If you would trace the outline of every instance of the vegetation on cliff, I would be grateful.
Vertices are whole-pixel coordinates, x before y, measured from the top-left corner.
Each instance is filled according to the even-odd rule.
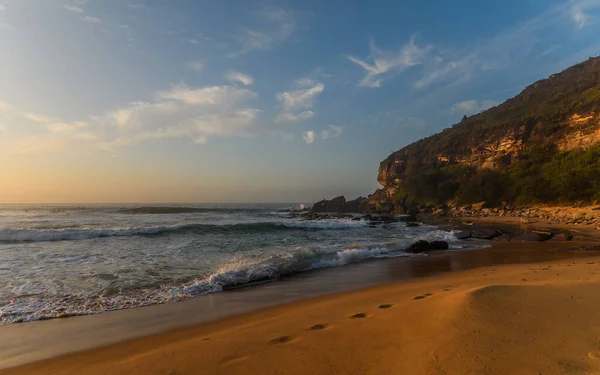
[[[467,204],[485,201],[489,206],[497,206],[504,202],[525,205],[535,203],[566,203],[576,201],[587,201],[600,200],[600,145],[587,150],[574,150],[563,152],[547,148],[534,148],[524,151],[515,162],[502,169],[477,169],[471,166],[459,165],[450,165],[408,173],[396,193],[396,199],[405,199],[408,204],[417,203],[431,205],[440,204],[452,199],[458,204]]]
[[[559,203],[600,200],[600,57],[583,62],[528,87],[515,97],[498,106],[471,117],[466,117],[459,123],[437,134],[409,145],[391,155],[380,164],[379,180],[390,204],[441,204],[450,200],[464,204],[484,201],[492,207],[505,202],[514,204]],[[383,194],[374,194],[380,201]]]

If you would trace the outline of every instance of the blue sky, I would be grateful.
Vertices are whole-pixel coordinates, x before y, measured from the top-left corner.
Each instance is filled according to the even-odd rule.
[[[348,1],[50,0],[0,0],[0,202],[308,202],[341,194],[353,197],[374,192],[379,161],[404,145],[454,124],[465,114],[472,114],[511,98],[530,83],[600,53],[600,0],[438,1]]]

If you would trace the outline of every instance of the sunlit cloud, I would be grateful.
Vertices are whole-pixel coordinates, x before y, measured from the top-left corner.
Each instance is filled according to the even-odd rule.
[[[311,130],[304,133],[303,137],[304,141],[308,144],[312,144],[315,140],[315,132]]]
[[[100,136],[89,129],[87,123],[80,121],[68,122],[62,121],[50,116],[33,113],[16,107],[0,100],[0,113],[8,113],[13,115],[17,124],[22,124],[22,121],[38,124],[39,128],[31,133],[15,139],[12,139],[6,150],[9,154],[26,154],[64,151],[78,149],[88,149],[86,150],[98,149],[109,150],[108,144],[102,140]]]
[[[276,96],[277,100],[281,103],[282,109],[278,115],[276,120],[294,122],[311,118],[316,114],[312,110],[318,98],[323,92],[325,87],[323,83],[308,79],[303,79],[295,81],[298,89],[279,93]]]
[[[241,89],[234,86],[217,86],[198,88],[192,88],[182,84],[174,87],[167,91],[157,93],[155,102],[135,102],[124,108],[111,112],[95,120],[101,123],[107,122],[113,124],[116,128],[116,139],[113,144],[117,146],[124,146],[142,141],[181,138],[190,139],[197,143],[205,143],[210,137],[237,136],[251,135],[255,129],[253,127],[261,110],[247,106],[248,101],[257,97],[256,93],[246,89]]]
[[[433,47],[428,45],[421,47],[417,46],[413,37],[411,37],[408,43],[401,47],[399,51],[387,51],[377,47],[372,39],[370,42],[370,55],[368,59],[372,61],[371,63],[353,56],[348,56],[348,59],[366,70],[366,76],[359,82],[359,86],[375,88],[380,87],[387,73],[402,71],[410,67],[423,64],[426,56]]]
[[[247,86],[251,85],[254,81],[253,77],[247,74],[242,73],[237,71],[231,70],[226,74],[226,78],[232,83],[236,84],[238,83]]]

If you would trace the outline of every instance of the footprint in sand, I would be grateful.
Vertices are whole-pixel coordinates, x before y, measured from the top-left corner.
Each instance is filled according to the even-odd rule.
[[[250,359],[250,356],[246,355],[247,356],[233,357],[229,357],[225,359],[221,362],[221,366],[224,367],[238,363]]]
[[[392,307],[394,305],[388,304],[383,304],[377,307],[380,309],[388,309]]]
[[[326,329],[329,326],[325,324],[317,324],[310,327],[309,330],[314,331],[318,331]]]
[[[291,342],[295,339],[294,338],[293,336],[283,336],[270,340],[271,345],[272,344],[283,344]]]
[[[424,299],[433,295],[432,293],[426,293],[426,294],[414,297],[413,300],[419,300]]]
[[[362,319],[367,317],[367,314],[363,313],[358,313],[353,315],[352,314],[351,319]]]

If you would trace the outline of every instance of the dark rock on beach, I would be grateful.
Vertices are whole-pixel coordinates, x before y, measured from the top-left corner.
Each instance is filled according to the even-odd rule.
[[[488,228],[482,227],[476,227],[478,228],[473,228],[470,232],[472,238],[490,240],[503,234],[503,232],[497,229]]]
[[[555,234],[553,238],[551,239],[554,241],[572,241],[573,239],[573,234],[569,232],[561,232],[556,234]]]
[[[455,237],[460,240],[464,240],[470,238],[471,238],[471,232],[469,231],[461,231],[457,233],[456,232]]]
[[[408,247],[405,251],[409,253],[422,253],[427,251],[438,250],[448,250],[449,246],[448,242],[444,241],[433,241],[431,242],[423,240],[419,240]]]

